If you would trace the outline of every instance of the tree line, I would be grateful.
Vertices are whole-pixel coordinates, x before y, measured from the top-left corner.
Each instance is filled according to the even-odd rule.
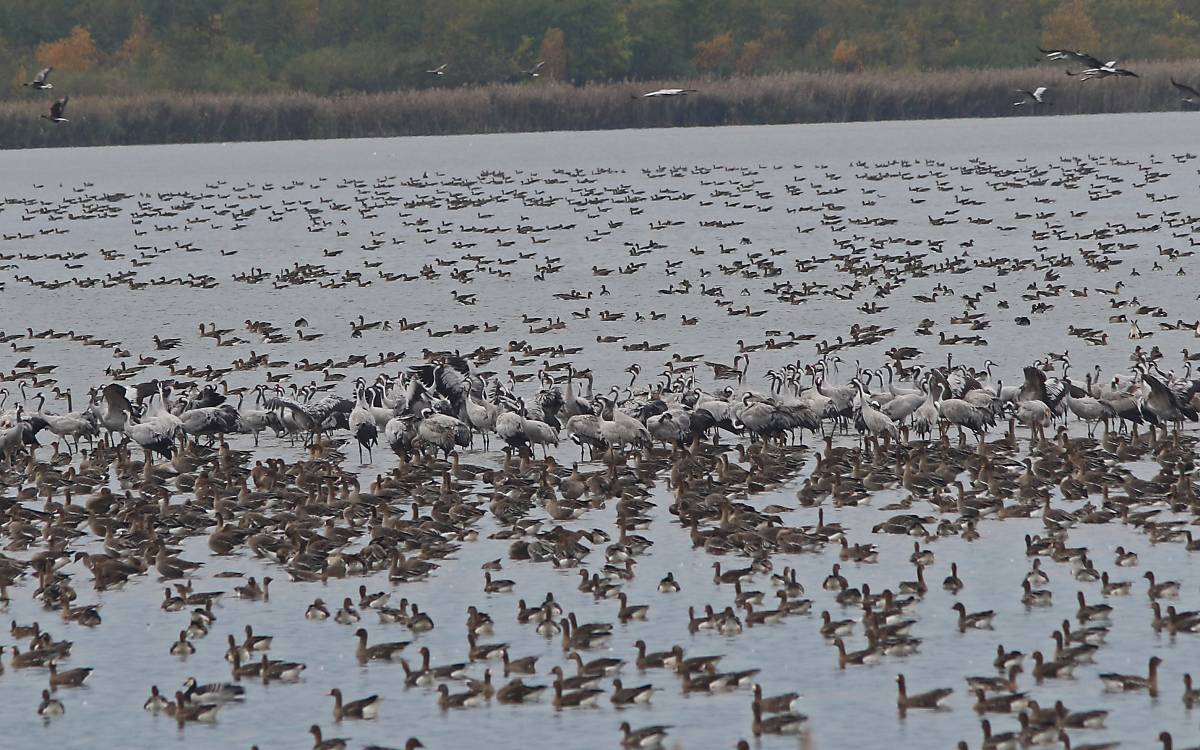
[[[967,68],[1024,67],[1037,61],[1037,45],[1084,49],[1103,59],[1200,59],[1200,0],[718,0],[239,0],[7,0],[0,4],[0,79],[0,98],[30,97],[20,85],[42,67],[53,66],[56,89],[82,94],[127,96],[152,92],[271,94],[300,91],[321,96],[486,84],[531,86],[639,80],[712,79],[805,71],[897,73]]]

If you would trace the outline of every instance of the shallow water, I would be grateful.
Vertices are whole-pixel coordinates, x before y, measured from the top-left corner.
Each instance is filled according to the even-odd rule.
[[[839,381],[851,377],[856,360],[874,368],[890,346],[918,346],[926,363],[994,361],[1004,383],[1019,383],[1021,365],[1069,349],[1077,378],[1096,364],[1107,374],[1129,370],[1132,345],[1159,346],[1178,373],[1180,347],[1199,346],[1192,331],[1159,331],[1153,317],[1115,309],[1095,289],[1125,282],[1120,296],[1167,309],[1167,322],[1197,318],[1193,261],[1162,258],[1155,245],[1190,250],[1187,226],[1104,239],[1138,246],[1113,252],[1126,263],[1102,272],[1083,266],[1078,252],[1102,241],[1074,237],[1097,228],[1163,223],[1162,211],[1192,211],[1197,162],[1172,159],[1193,145],[1194,120],[1185,114],[802,126],[0,152],[0,233],[67,231],[0,243],[0,254],[87,253],[74,261],[18,257],[0,262],[0,329],[71,329],[121,341],[134,355],[153,352],[152,335],[182,338],[181,362],[224,367],[253,350],[291,361],[403,350],[414,364],[424,348],[469,350],[508,342],[585,347],[573,361],[596,372],[596,386],[629,383],[624,367],[642,364],[639,386],[651,382],[674,352],[730,364],[739,341],[762,342],[769,328],[817,336],[793,348],[753,352],[746,385],[766,389],[765,370],[819,359],[813,344],[846,335],[853,322],[897,328],[884,343],[840,350]],[[95,667],[88,688],[60,692],[67,716],[45,725],[34,713],[45,672],[8,670],[0,679],[0,715],[8,747],[62,746],[308,747],[308,724],[319,720],[328,735],[399,747],[412,734],[430,747],[517,746],[531,742],[587,747],[617,746],[619,724],[672,724],[671,739],[685,747],[728,747],[750,734],[749,692],[684,697],[673,674],[624,669],[625,685],[655,684],[653,707],[555,712],[547,703],[440,713],[432,689],[405,689],[400,665],[356,663],[352,628],[301,617],[308,602],[389,588],[385,575],[320,584],[276,582],[269,604],[224,599],[214,631],[183,664],[167,653],[187,615],[159,610],[163,584],[144,576],[120,591],[94,593],[76,562],[81,601],[101,601],[104,624],[93,631],[63,623],[31,601],[32,583],[14,590],[8,619],[40,622],[56,636],[77,642],[67,666]],[[962,676],[991,673],[997,643],[1026,652],[1054,647],[1048,633],[1075,612],[1075,590],[1099,601],[1099,584],[1077,584],[1067,566],[1047,562],[1056,606],[1027,612],[1020,602],[1025,534],[1043,531],[1040,519],[984,523],[980,542],[940,539],[914,635],[925,639],[922,654],[841,672],[813,614],[728,637],[687,634],[687,607],[729,603],[732,589],[713,585],[710,562],[665,511],[671,497],[661,480],[653,490],[652,548],[625,589],[632,603],[650,603],[650,622],[617,626],[611,654],[632,660],[638,637],[654,651],[680,642],[690,653],[724,653],[723,669],[760,668],[764,692],[800,691],[814,748],[952,747],[959,738],[978,744],[979,728]],[[1109,644],[1072,679],[1035,686],[1027,671],[1019,680],[1044,706],[1060,698],[1073,710],[1109,708],[1108,730],[1073,732],[1076,744],[1105,738],[1144,748],[1162,728],[1186,745],[1198,732],[1179,701],[1182,674],[1196,662],[1196,639],[1153,634],[1141,572],[1186,581],[1179,609],[1195,608],[1188,553],[1179,545],[1151,545],[1131,527],[1110,525],[1073,529],[1070,544],[1090,546],[1098,567],[1135,582],[1133,597],[1118,599]],[[420,636],[364,618],[374,641],[411,639],[432,649],[434,664],[465,659],[464,612],[473,603],[491,614],[514,657],[540,654],[538,683],[564,653],[515,621],[516,599],[539,600],[548,590],[582,621],[614,621],[618,604],[576,592],[577,572],[509,560],[489,515],[479,536],[426,582],[394,588],[431,613],[438,627]],[[1088,297],[1048,297],[1054,308],[1021,328],[1012,319],[1029,314],[1028,285],[1046,286],[1046,266],[998,276],[987,268],[908,279],[890,296],[875,298],[872,285],[843,298],[816,294],[793,306],[764,291],[779,281],[845,286],[857,279],[828,263],[798,274],[793,262],[900,236],[921,244],[887,243],[863,256],[931,252],[931,258],[1071,256],[1075,265],[1055,269],[1069,289],[1091,288]],[[151,683],[170,693],[190,674],[202,682],[228,679],[224,638],[248,625],[276,637],[269,656],[308,664],[301,685],[247,685],[248,701],[225,708],[214,726],[178,726],[140,710]],[[879,544],[881,565],[844,565],[850,583],[880,589],[910,576],[911,538],[868,534],[883,506],[902,497],[894,490],[874,496],[871,506],[825,510],[858,541]],[[58,383],[74,392],[76,409],[121,359],[68,340],[38,340],[29,354],[4,350],[0,364],[7,373],[21,355],[57,365]],[[370,287],[244,284],[230,278],[254,267],[274,271],[307,262],[376,278]],[[218,288],[37,288],[15,276],[48,281],[129,272],[142,280],[210,273]],[[481,272],[462,286],[439,264],[440,279],[382,283],[376,271],[413,274],[466,253],[517,260],[508,279]],[[194,583],[199,590],[231,589],[235,582],[211,577],[229,569],[260,577],[273,571],[243,554],[218,561],[196,537],[182,556],[207,562]],[[796,566],[815,608],[846,617],[819,584],[838,555],[833,546],[820,555],[775,555],[775,567]],[[1151,654],[1164,656],[1160,697],[1102,693],[1099,671],[1142,672]],[[499,331],[431,338],[422,330],[348,334],[359,314],[370,320],[426,320],[435,331],[466,323],[498,323]],[[949,711],[896,716],[894,676],[901,670],[913,691],[954,686]],[[385,695],[381,720],[333,725],[328,690],[336,685],[350,698]],[[271,320],[289,331],[300,316],[325,337],[269,346],[244,329],[243,320]],[[992,325],[979,332],[946,323],[989,282],[998,288],[979,303]],[[995,631],[957,633],[951,603],[998,612]],[[912,330],[926,316],[947,333],[984,335],[987,347],[944,347]],[[500,556],[517,593],[485,596],[479,565]],[[761,252],[779,264],[781,276],[752,278],[719,270]],[[73,199],[120,193],[117,216],[87,220]],[[732,316],[699,294],[700,283],[722,287],[734,306],[767,311],[763,317]],[[226,348],[196,334],[201,322],[231,329],[251,343]],[[595,341],[598,334],[671,345],[665,352],[639,353]],[[1074,190],[1053,182],[1068,158],[1095,165]],[[573,225],[570,229],[490,234],[462,231],[463,226]],[[792,506],[801,477],[747,502]],[[1092,347],[1066,333],[1069,324],[1107,330],[1110,344]],[[566,330],[532,335],[521,315],[561,317]],[[1124,571],[1111,565],[1117,544],[1140,553],[1142,567]],[[1128,342],[1128,324],[1107,322],[1120,311],[1137,318],[1152,338]],[[134,270],[139,246],[172,247],[177,243],[201,250],[175,249]],[[613,530],[612,505],[568,526]],[[896,219],[888,226],[821,224],[822,216]],[[955,598],[939,589],[954,560],[967,587]],[[260,455],[300,456],[287,442],[264,437]],[[654,586],[671,569],[684,587],[678,596],[659,595]],[[222,207],[260,207],[236,232]],[[614,269],[632,262],[649,264],[640,273],[593,276],[593,265]],[[191,206],[131,223],[138,206]],[[483,369],[527,374],[537,366],[514,367],[506,352]],[[265,377],[262,370],[230,374],[230,387],[256,385]],[[354,203],[375,204],[385,194],[400,200],[363,219]],[[784,514],[789,526],[816,523],[816,508]],[[395,466],[378,448],[364,481]],[[302,201],[333,224],[311,233]],[[931,305],[915,302],[941,282],[954,289]],[[561,258],[562,271],[534,280],[546,257]],[[967,174],[975,159],[1013,174]],[[695,285],[687,296],[657,293],[686,279]],[[379,372],[351,368],[337,392],[348,396],[350,379]],[[958,223],[933,227],[928,219],[957,209]],[[598,295],[575,302],[551,297],[573,289]],[[1055,221],[1070,238],[1033,237]],[[667,245],[634,258],[625,243]],[[475,306],[456,305],[452,290],[477,294]],[[1102,201],[1088,198],[1089,187],[1123,191]],[[499,454],[470,451],[464,460],[490,464]],[[1045,185],[1029,185],[1028,169],[1048,170]],[[763,738],[762,748],[794,746],[797,739]],[[634,311],[667,313],[664,320],[635,322]],[[873,299],[888,310],[871,316],[856,309]],[[598,320],[600,309],[627,313],[617,323]],[[992,716],[997,732],[1015,727],[1015,718]],[[322,381],[323,374],[293,372],[293,382]],[[831,201],[846,209],[789,212]],[[745,222],[722,229],[700,227],[713,219]],[[483,201],[450,208],[448,195]],[[957,206],[955,197],[982,200],[983,206]],[[680,326],[679,315],[700,317],[697,326]],[[1165,176],[1143,185],[1148,166]],[[1053,211],[1051,219],[1014,217]],[[1156,203],[1147,193],[1180,197]],[[102,248],[126,255],[105,261]],[[664,219],[683,224],[650,230]],[[850,648],[864,645],[859,627]]]

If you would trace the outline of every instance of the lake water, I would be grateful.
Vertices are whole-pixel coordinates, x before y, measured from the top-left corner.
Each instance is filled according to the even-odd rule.
[[[253,351],[291,362],[405,351],[404,364],[417,363],[424,349],[468,351],[515,341],[584,348],[572,361],[594,371],[597,390],[629,383],[628,365],[641,365],[637,388],[652,383],[674,354],[731,364],[739,345],[813,334],[796,347],[753,351],[746,387],[767,389],[767,369],[818,362],[817,342],[849,338],[852,324],[896,328],[882,343],[840,349],[836,381],[883,364],[891,346],[919,346],[926,364],[996,362],[995,378],[1018,385],[1023,365],[1068,351],[1077,380],[1098,364],[1105,377],[1130,370],[1133,345],[1161,348],[1163,370],[1185,371],[1179,349],[1200,346],[1196,332],[1157,325],[1200,317],[1193,258],[1161,255],[1157,247],[1190,251],[1197,180],[1193,116],[1186,114],[1140,115],[113,148],[0,153],[0,235],[1,255],[0,323],[5,333],[69,329],[123,342],[131,367],[143,353],[221,369]],[[1054,650],[1048,634],[1074,612],[1077,589],[1100,601],[1099,584],[1075,582],[1068,566],[1048,562],[1055,607],[1027,611],[1020,601],[1025,535],[1044,531],[1040,519],[984,523],[982,540],[937,539],[931,591],[917,612],[921,654],[842,671],[813,614],[732,636],[688,635],[687,606],[732,604],[731,588],[713,585],[709,559],[667,513],[670,493],[661,480],[652,488],[652,547],[625,588],[632,603],[650,603],[649,622],[618,626],[609,654],[628,659],[623,682],[660,687],[650,707],[556,712],[544,703],[440,712],[433,689],[406,689],[400,665],[358,665],[352,627],[303,619],[308,602],[389,588],[385,576],[301,585],[250,557],[210,558],[202,536],[185,545],[184,557],[207,562],[194,581],[198,590],[232,589],[222,570],[277,577],[269,604],[225,599],[212,633],[184,663],[167,654],[187,616],[159,609],[163,584],[146,575],[118,591],[94,593],[82,564],[70,564],[83,602],[101,602],[104,624],[93,630],[63,623],[32,599],[33,581],[13,590],[6,618],[42,626],[76,644],[66,667],[95,667],[87,688],[60,691],[67,715],[46,724],[35,713],[46,671],[8,669],[0,678],[3,747],[308,747],[311,722],[354,743],[401,746],[414,735],[428,747],[619,746],[618,724],[673,724],[670,742],[689,748],[726,748],[752,735],[749,691],[686,697],[671,673],[635,670],[633,642],[724,655],[723,669],[759,668],[765,693],[799,690],[813,748],[951,747],[961,738],[978,747],[980,726],[962,677],[990,673],[997,643],[1025,652]],[[1098,567],[1135,582],[1133,597],[1117,600],[1110,642],[1073,679],[1034,686],[1028,667],[1020,682],[1040,703],[1111,711],[1107,730],[1073,732],[1076,744],[1106,739],[1146,748],[1164,728],[1186,745],[1200,734],[1179,700],[1183,673],[1197,665],[1200,641],[1153,633],[1142,572],[1185,581],[1180,610],[1196,607],[1189,555],[1181,545],[1155,545],[1128,525],[1075,528],[1069,543],[1089,546]],[[490,515],[480,522],[480,534],[427,581],[394,589],[430,612],[438,626],[408,647],[429,646],[435,663],[465,660],[465,608],[473,604],[490,613],[514,657],[539,654],[539,684],[557,662],[574,671],[558,646],[515,622],[516,599],[540,600],[548,590],[582,621],[615,621],[617,605],[576,591],[577,571],[512,561]],[[203,683],[228,679],[224,637],[248,625],[276,637],[269,655],[308,664],[301,684],[248,685],[245,704],[226,707],[213,726],[186,726],[140,709],[153,683],[169,694],[191,674]],[[850,583],[878,590],[911,577],[911,539],[869,534],[884,506],[907,494],[890,489],[860,508],[826,509],[826,518],[849,527],[851,541],[879,544],[881,564],[845,566]],[[0,354],[4,373],[22,356],[53,364],[59,387],[72,390],[76,409],[123,359],[67,339],[21,339]],[[774,556],[775,567],[796,566],[815,608],[850,618],[820,586],[838,552],[832,545],[822,555]],[[233,277],[256,268],[274,274],[299,264],[323,265],[334,279],[357,272],[371,285],[239,283]],[[1104,693],[1097,672],[1142,672],[1152,653],[1164,657],[1161,696]],[[949,711],[896,713],[894,677],[901,670],[913,691],[954,686]],[[132,273],[139,282],[210,275],[213,289],[170,285],[43,288],[29,284]],[[332,723],[332,686],[351,697],[385,696],[379,721]],[[290,334],[301,316],[324,338],[270,345],[245,329],[244,320],[270,320]],[[997,611],[996,630],[958,634],[951,604]],[[500,556],[517,593],[484,595],[480,563]],[[745,501],[790,506],[811,462],[797,479]],[[350,332],[360,315],[367,321],[429,321],[418,330]],[[987,329],[949,324],[977,292]],[[613,530],[616,512],[611,504],[567,526]],[[456,282],[450,273],[478,267],[466,254],[516,261]],[[1067,286],[1041,314],[1022,296],[1056,283]],[[223,348],[197,331],[211,322],[248,342]],[[347,461],[366,481],[396,465],[381,447],[368,468]],[[507,351],[482,369],[524,376],[541,364],[514,365]],[[937,586],[954,560],[967,587],[955,598]],[[411,633],[364,618],[374,640],[410,640]],[[1123,571],[1111,564],[1117,544],[1142,554],[1141,567]],[[1060,258],[1071,265],[1039,262],[1000,274],[985,261]],[[984,336],[987,346],[938,346],[936,333]],[[763,316],[733,315],[699,290],[722,286],[725,300]],[[905,252],[942,266],[915,278],[902,270]],[[286,441],[264,438],[259,455],[301,457]],[[532,334],[524,316],[562,319],[566,329]],[[1108,345],[1091,345],[1067,332],[1070,326],[1102,329]],[[655,584],[671,570],[684,588],[677,596],[660,595]],[[260,371],[230,373],[230,388],[263,383]],[[814,524],[817,510],[801,508],[784,515],[788,525]],[[428,264],[441,276],[385,283],[381,273],[419,275]],[[1082,250],[1122,261],[1104,270],[1085,265]],[[348,367],[338,393],[350,395],[349,380],[381,371]],[[1154,335],[1132,342],[1119,313]],[[154,352],[155,335],[183,340],[172,353]],[[664,352],[630,352],[623,344],[670,344]],[[761,748],[795,747],[797,739],[763,737]],[[455,325],[479,325],[474,333],[429,337]],[[472,450],[464,460],[494,464],[499,454]],[[325,378],[286,367],[294,384]],[[810,289],[783,302],[779,283]],[[853,273],[883,258],[890,273]],[[992,716],[997,732],[1014,728],[1015,718]],[[1166,317],[1136,312],[1138,305],[1162,307]],[[536,278],[549,257],[562,270]],[[456,304],[455,293],[475,294],[475,305]],[[632,262],[648,264],[635,274],[617,272]],[[687,280],[691,293],[662,295]],[[935,335],[913,333],[926,317]],[[559,460],[579,455],[565,442]],[[896,290],[875,295],[885,278]],[[1112,299],[1139,301],[1117,310]]]

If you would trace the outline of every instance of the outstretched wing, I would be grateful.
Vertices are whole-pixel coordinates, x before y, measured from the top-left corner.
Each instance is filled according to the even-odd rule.
[[[1171,85],[1183,93],[1196,98],[1200,98],[1200,91],[1188,85],[1177,82],[1172,78],[1170,80]]]
[[[52,71],[54,67],[50,66],[45,68],[38,72],[34,79],[34,83],[40,84],[45,82],[48,76]]]

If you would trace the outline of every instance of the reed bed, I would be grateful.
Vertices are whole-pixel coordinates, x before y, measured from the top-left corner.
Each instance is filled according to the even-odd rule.
[[[1183,105],[1169,78],[1200,85],[1200,61],[1130,63],[1141,77],[1080,82],[1065,75],[1063,67],[1049,65],[1019,69],[916,72],[871,71],[858,73],[800,72],[711,80],[590,84],[583,87],[547,82],[320,97],[303,93],[253,94],[148,93],[136,96],[72,96],[68,108],[69,125],[55,126],[37,117],[51,103],[48,95],[0,103],[0,148],[15,148],[370,137],[480,133],[767,124],[1106,113],[1177,110]],[[1049,86],[1047,106],[1013,108],[1017,88],[1032,89],[1040,85]],[[635,99],[636,94],[670,85],[700,89],[697,95],[655,100]]]

